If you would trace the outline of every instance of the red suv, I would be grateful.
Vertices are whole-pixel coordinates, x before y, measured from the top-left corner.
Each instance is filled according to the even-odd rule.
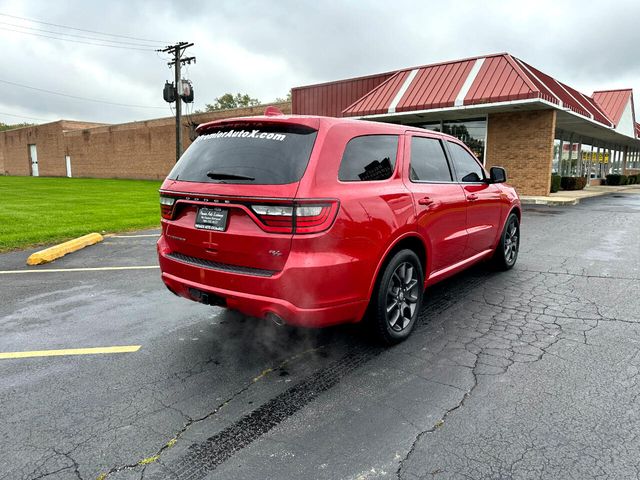
[[[515,189],[506,185],[504,168],[492,167],[489,176],[466,146],[454,137],[413,127],[355,120],[306,116],[287,116],[269,112],[264,116],[229,119],[200,125],[196,141],[188,148],[161,187],[162,234],[157,246],[163,282],[174,294],[206,304],[224,306],[251,316],[302,326],[319,327],[362,320],[366,314],[379,338],[390,345],[406,338],[414,327],[425,288],[482,260],[491,259],[499,268],[510,269],[518,258],[520,203]]]

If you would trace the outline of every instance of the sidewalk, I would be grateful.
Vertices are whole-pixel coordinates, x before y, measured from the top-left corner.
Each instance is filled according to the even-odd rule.
[[[613,186],[589,186],[583,190],[569,191],[561,191],[544,196],[520,196],[521,204],[548,205],[554,206],[575,205],[585,198],[600,196],[618,192],[640,193],[640,185],[635,185]]]

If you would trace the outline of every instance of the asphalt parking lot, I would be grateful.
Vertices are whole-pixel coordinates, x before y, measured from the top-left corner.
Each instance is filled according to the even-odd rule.
[[[0,479],[361,479],[384,478],[421,479],[532,479],[640,478],[640,194],[624,194],[589,199],[574,207],[528,207],[523,214],[521,255],[514,270],[500,274],[479,266],[428,290],[417,330],[407,342],[387,350],[373,346],[355,325],[322,330],[294,330],[173,297],[161,284],[155,256],[156,230],[123,234],[25,274],[27,252],[0,254],[0,352],[123,346],[140,347],[127,353],[0,359]]]

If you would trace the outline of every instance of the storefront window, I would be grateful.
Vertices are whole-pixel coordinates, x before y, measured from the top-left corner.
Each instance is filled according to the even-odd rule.
[[[481,119],[461,120],[453,120],[432,122],[415,125],[419,127],[448,134],[457,138],[467,145],[480,161],[484,164],[484,158],[486,131],[486,118]]]
[[[443,122],[443,133],[451,135],[459,139],[468,146],[480,161],[484,163],[484,158],[486,131],[486,119],[458,121],[447,121]]]
[[[561,141],[559,139],[555,139],[554,142],[554,154],[552,164],[552,174],[559,174],[560,166],[560,145]]]
[[[421,128],[439,132],[442,130],[442,122],[438,121],[436,122],[432,122],[424,124],[418,125]]]

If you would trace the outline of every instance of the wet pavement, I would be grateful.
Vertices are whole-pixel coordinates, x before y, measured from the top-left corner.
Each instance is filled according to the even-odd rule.
[[[373,345],[356,325],[320,330],[294,330],[173,297],[162,285],[157,269],[84,270],[38,273],[0,273],[0,352],[126,345],[142,345],[133,353],[0,360],[0,479],[284,479],[293,478],[326,479],[640,478],[640,382],[640,195],[627,193],[589,199],[574,207],[530,206],[523,214],[521,255],[513,271],[496,273],[480,265],[428,290],[417,330],[407,342],[388,350]],[[156,265],[153,230],[112,238],[39,269],[150,267]],[[0,255],[0,271],[23,269],[28,251]]]

